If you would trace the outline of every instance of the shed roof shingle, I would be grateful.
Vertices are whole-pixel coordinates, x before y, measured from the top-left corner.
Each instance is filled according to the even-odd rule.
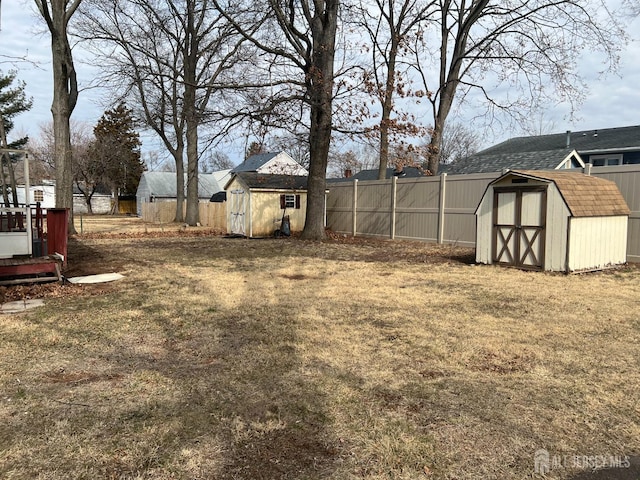
[[[624,198],[614,182],[604,179],[579,173],[562,171],[514,170],[507,174],[513,174],[522,175],[534,178],[552,181],[557,187],[564,199],[571,213],[575,217],[629,215],[630,211]]]
[[[307,190],[307,176],[297,176],[277,174],[263,174],[255,172],[238,172],[231,178],[238,177],[248,188],[255,189],[278,190]],[[232,181],[230,180],[227,186]]]

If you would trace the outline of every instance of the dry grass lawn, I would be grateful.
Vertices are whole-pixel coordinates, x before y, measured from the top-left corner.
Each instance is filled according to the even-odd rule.
[[[626,268],[614,272],[569,276],[469,265],[469,251],[414,243],[342,240],[314,243],[291,240],[247,240],[173,234],[169,236],[78,237],[70,242],[70,269],[78,273],[121,271],[127,278],[117,283],[92,287],[58,286],[43,307],[17,316],[0,316],[0,479],[515,479],[534,478],[534,451],[545,448],[553,455],[640,455],[640,268]],[[631,468],[595,473],[566,464],[551,470],[546,478],[638,478],[640,471],[633,458]]]

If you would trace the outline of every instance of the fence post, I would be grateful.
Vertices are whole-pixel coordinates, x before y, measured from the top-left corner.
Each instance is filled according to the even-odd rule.
[[[358,183],[358,179],[354,179],[353,184],[353,192],[352,215],[352,234],[355,238],[357,231],[357,205]]]
[[[440,194],[439,201],[438,224],[437,243],[440,244],[444,243],[444,229],[445,207],[446,184],[446,180],[447,174],[443,172],[440,176]]]
[[[397,178],[395,175],[392,177],[391,188],[392,186],[391,193],[391,201],[390,224],[390,239],[395,239],[396,210],[396,206],[397,200],[396,202],[397,184]]]

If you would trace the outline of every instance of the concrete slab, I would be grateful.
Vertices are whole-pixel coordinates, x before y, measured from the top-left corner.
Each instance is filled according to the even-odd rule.
[[[89,284],[102,283],[114,281],[124,278],[124,276],[118,273],[109,273],[107,274],[101,274],[85,276],[68,278],[67,280],[71,283],[76,284]]]
[[[44,299],[28,299],[26,300],[22,300],[10,302],[5,303],[0,305],[0,313],[5,314],[14,314],[23,312],[30,309],[38,307],[44,305]]]

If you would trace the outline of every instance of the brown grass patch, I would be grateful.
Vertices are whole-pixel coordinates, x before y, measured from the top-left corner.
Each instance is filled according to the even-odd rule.
[[[637,397],[640,326],[636,308],[640,292],[640,270],[632,268],[606,274],[567,276],[467,265],[468,251],[406,242],[335,240],[319,243],[288,239],[258,241],[175,235],[171,237],[75,238],[69,246],[70,269],[83,274],[121,271],[127,278],[99,291],[59,287],[68,293],[50,297],[45,306],[21,315],[0,317],[0,452],[0,478],[308,479],[504,479],[533,477],[533,452],[544,447],[553,455],[638,455],[640,451],[640,413]],[[590,478],[591,472],[567,467],[553,469],[546,478]],[[627,469],[638,477],[638,464]]]

